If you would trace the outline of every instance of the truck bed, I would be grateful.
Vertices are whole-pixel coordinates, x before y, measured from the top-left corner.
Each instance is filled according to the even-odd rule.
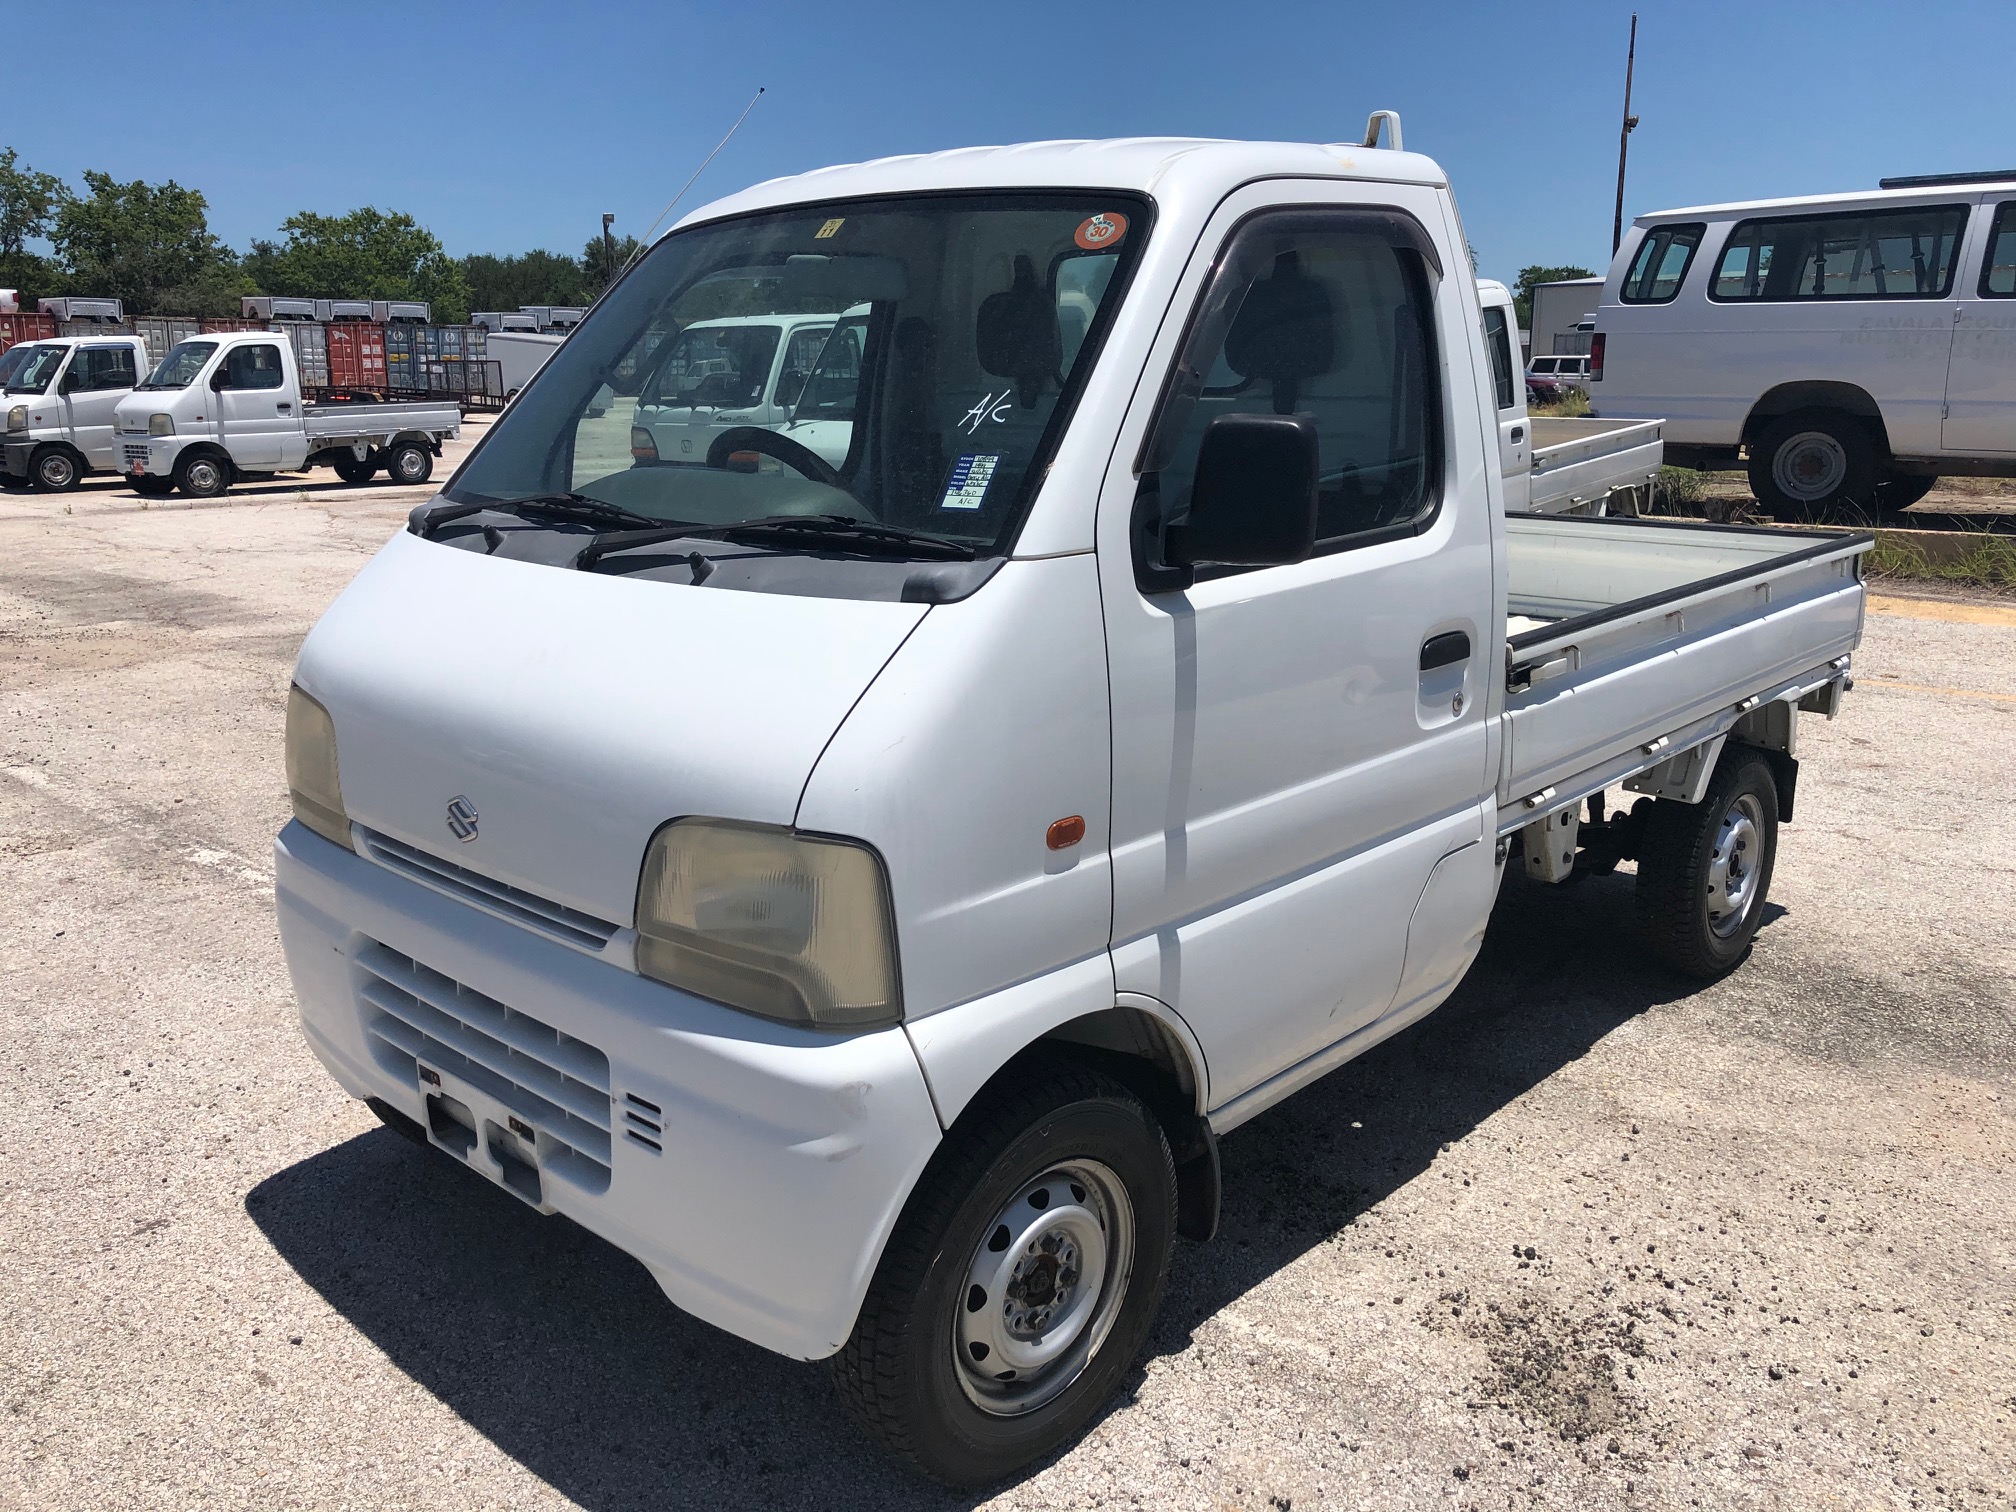
[[[1859,638],[1865,604],[1859,559],[1874,543],[1870,535],[1695,525],[1575,516],[1509,516],[1506,521],[1509,586],[1506,656],[1506,736],[1500,762],[1499,831],[1504,834],[1722,734],[1762,703],[1795,701],[1846,677],[1847,656]]]
[[[381,403],[306,404],[303,410],[303,423],[311,444],[365,439],[383,443],[396,436],[417,432],[441,437],[457,435],[462,420],[460,406],[454,402],[416,401]]]
[[[1656,477],[1663,458],[1662,421],[1543,416],[1530,418],[1531,442],[1530,511],[1537,514],[1553,514],[1600,505],[1617,488],[1649,485]]]

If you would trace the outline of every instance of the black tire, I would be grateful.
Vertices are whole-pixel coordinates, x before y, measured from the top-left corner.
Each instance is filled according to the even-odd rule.
[[[75,454],[62,446],[49,445],[40,448],[32,455],[29,466],[30,481],[34,490],[40,492],[68,492],[77,488],[86,469]]]
[[[1901,512],[1925,497],[1940,482],[1937,475],[1904,474],[1892,472],[1886,475],[1875,492],[1878,509],[1885,514],[1893,514]]]
[[[193,498],[209,498],[221,495],[228,489],[232,480],[232,468],[227,460],[211,452],[185,453],[178,458],[174,471],[174,486],[185,496]]]
[[[1779,809],[1775,777],[1769,759],[1750,747],[1726,747],[1700,804],[1694,806],[1661,799],[1652,803],[1639,847],[1636,905],[1641,930],[1655,957],[1677,972],[1706,981],[1726,974],[1745,958],[1761,922],[1775,864]],[[1741,893],[1732,921],[1727,901],[1740,879]]]
[[[349,484],[360,485],[368,483],[377,473],[377,464],[373,461],[360,461],[351,453],[341,453],[332,461],[332,467],[341,480]]]
[[[892,1454],[947,1485],[972,1487],[997,1480],[1073,1439],[1105,1404],[1145,1344],[1165,1286],[1175,1230],[1177,1196],[1171,1155],[1157,1119],[1129,1090],[1097,1072],[1060,1060],[1038,1063],[1030,1076],[981,1094],[934,1155],[888,1242],[849,1341],[832,1362],[836,1389],[849,1414]],[[961,1366],[962,1334],[1018,1328],[1020,1344],[1063,1350],[1054,1362],[1000,1386],[976,1362],[989,1360],[985,1346],[963,1338],[975,1365]],[[1122,1235],[1132,1214],[1131,1263],[1123,1240],[1100,1244],[1105,1285],[1080,1299],[1072,1265],[1089,1260],[1092,1244],[1035,1232],[1046,1221],[1080,1222],[1095,1212],[1106,1236]],[[995,1296],[973,1276],[1013,1264],[1015,1273],[1000,1286],[1001,1320],[994,1321]],[[1126,1213],[1098,1198],[1107,1177],[1125,1194]],[[1026,1391],[1026,1405],[989,1396],[993,1410],[978,1405],[981,1394]],[[1030,1224],[1014,1239],[1004,1219],[1018,1216]],[[1082,1306],[1088,1321],[1066,1335],[1069,1318]]]
[[[1767,511],[1793,518],[1818,518],[1842,506],[1873,506],[1879,473],[1877,448],[1864,421],[1838,412],[1807,409],[1770,421],[1752,445],[1747,477],[1755,497]]]
[[[147,497],[164,497],[172,493],[175,485],[172,480],[151,475],[141,475],[131,479],[131,486],[134,492]]]
[[[431,476],[433,468],[433,455],[425,445],[414,441],[405,441],[394,444],[387,455],[386,466],[389,481],[400,486],[416,486],[426,483]]]

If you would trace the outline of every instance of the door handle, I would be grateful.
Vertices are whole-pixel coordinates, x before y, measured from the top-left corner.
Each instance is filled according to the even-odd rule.
[[[277,411],[283,413],[291,412],[291,402],[277,402],[276,407]]]
[[[1422,645],[1420,657],[1420,671],[1427,672],[1468,660],[1471,655],[1471,642],[1467,632],[1452,631],[1436,635]]]

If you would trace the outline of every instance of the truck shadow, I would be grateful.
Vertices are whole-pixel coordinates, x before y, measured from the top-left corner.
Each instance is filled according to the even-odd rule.
[[[822,1368],[784,1360],[675,1311],[639,1264],[567,1221],[547,1221],[441,1156],[380,1130],[345,1142],[268,1178],[245,1199],[250,1219],[312,1288],[414,1380],[529,1471],[592,1512],[732,1503],[778,1508],[965,1509],[985,1498],[938,1491],[884,1462],[841,1418]],[[1641,1012],[1691,990],[1646,964],[1629,935],[1630,877],[1618,876],[1557,889],[1509,881],[1472,977],[1441,1011],[1226,1138],[1224,1223],[1214,1244],[1180,1246],[1153,1353],[1179,1353],[1201,1322],[1425,1172],[1439,1150]],[[406,1432],[391,1404],[355,1403],[351,1410],[383,1414],[388,1439]],[[1116,1411],[1144,1378],[1138,1369]]]

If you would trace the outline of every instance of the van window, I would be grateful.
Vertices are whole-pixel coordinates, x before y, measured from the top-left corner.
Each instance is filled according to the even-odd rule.
[[[1320,437],[1318,553],[1337,551],[1417,531],[1433,516],[1439,499],[1439,365],[1432,334],[1431,269],[1419,247],[1429,243],[1399,214],[1301,211],[1258,215],[1235,234],[1199,307],[1144,454],[1142,472],[1154,472],[1165,521],[1178,524],[1186,515],[1203,435],[1213,420],[1228,414],[1312,414]]]
[[[1513,368],[1505,314],[1502,308],[1492,307],[1484,310],[1484,329],[1493,377],[1496,409],[1510,409],[1514,403],[1514,387]]]
[[[1535,375],[1548,376],[1555,374],[1558,370],[1559,365],[1556,357],[1535,357],[1531,364],[1531,370]]]
[[[232,349],[226,356],[226,386],[235,389],[268,389],[281,387],[284,382],[284,373],[277,345],[243,345]]]
[[[100,348],[84,347],[72,367],[80,375],[76,387],[81,390],[107,390],[130,389],[138,382],[137,366],[132,347],[122,346]]]
[[[1980,298],[2016,298],[2016,199],[2002,203],[1997,210],[1990,236],[1979,284]]]
[[[1705,232],[1705,222],[1657,226],[1648,231],[1635,256],[1619,294],[1623,304],[1668,303],[1676,297]]]
[[[1710,293],[1717,301],[1852,299],[1944,298],[1950,293],[1959,243],[1967,221],[1966,205],[1946,205],[1751,220],[1737,224],[1723,250]]]

